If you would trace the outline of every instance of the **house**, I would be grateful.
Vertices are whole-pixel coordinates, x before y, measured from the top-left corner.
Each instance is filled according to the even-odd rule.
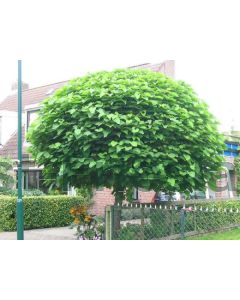
[[[234,166],[234,160],[239,156],[240,136],[240,135],[236,133],[234,134],[225,133],[225,140],[226,150],[225,150],[223,155],[225,160],[224,165],[223,164],[224,169],[221,173],[221,177],[217,182],[217,188],[215,192],[209,190],[209,198],[233,198],[238,196],[237,193],[236,189],[237,179],[237,175]]]
[[[55,83],[30,89],[25,83],[23,87],[23,112],[22,110],[23,118],[23,132],[22,136],[23,144],[23,188],[27,190],[34,189],[44,189],[42,173],[42,167],[35,164],[31,157],[27,152],[27,144],[25,139],[26,133],[30,124],[37,116],[42,101],[67,83],[66,81]],[[12,88],[12,93],[0,103],[0,141],[1,147],[0,152],[0,156],[9,157],[14,160],[17,160],[17,112],[18,108],[17,101],[17,85],[15,84]],[[100,188],[94,192],[94,203],[93,212],[97,214],[102,214],[106,205],[111,204],[115,201],[110,189]],[[161,63],[152,65],[153,64],[145,64],[129,67],[134,69],[141,68],[153,70],[155,72],[160,72],[166,74],[167,76],[174,77],[175,68],[175,64],[173,60],[168,60]],[[140,189],[135,191],[136,198],[143,202],[151,202],[155,196],[155,192],[151,191],[145,191]],[[13,171],[17,172],[17,167],[15,167]]]

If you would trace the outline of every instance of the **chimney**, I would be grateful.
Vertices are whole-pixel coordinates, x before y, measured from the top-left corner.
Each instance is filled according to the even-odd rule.
[[[161,72],[170,77],[175,78],[175,61],[173,60],[167,60],[163,62],[160,67],[159,72]]]
[[[12,84],[11,89],[13,91],[17,91],[18,87],[18,81],[16,81]],[[29,84],[24,82],[22,82],[22,90],[26,90],[29,89]]]

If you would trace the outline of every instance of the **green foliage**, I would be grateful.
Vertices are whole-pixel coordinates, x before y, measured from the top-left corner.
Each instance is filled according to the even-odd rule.
[[[29,150],[39,165],[44,165],[44,178],[51,183],[53,178],[59,186],[67,182],[76,187],[87,186],[92,187],[103,186],[114,189],[116,200],[121,201],[136,186],[150,190],[172,192],[178,191],[188,193],[194,190],[204,190],[206,182],[210,184],[215,181],[222,162],[222,153],[225,148],[223,137],[217,132],[217,123],[208,110],[207,104],[200,100],[190,86],[180,81],[176,81],[162,74],[146,70],[133,70],[129,69],[97,73],[73,80],[64,87],[60,89],[52,96],[44,101],[39,117],[31,126],[28,135],[28,139],[32,145]]]
[[[45,228],[52,227],[58,227],[65,226],[70,224],[72,220],[70,213],[70,209],[74,206],[79,205],[89,205],[88,200],[81,196],[76,197],[60,196],[33,196],[31,197],[24,197],[24,223],[25,229]],[[16,230],[16,197],[4,196],[0,196],[0,229],[7,231],[11,231]]]
[[[84,206],[80,205],[82,206],[78,206],[71,208],[70,212],[73,218],[74,218],[71,228],[76,228],[76,235],[77,239],[84,240],[99,240],[103,238],[103,229],[104,231],[103,222],[103,218],[97,216],[89,213],[88,210],[88,206]]]
[[[0,183],[1,183],[3,187],[7,188],[13,184],[14,182],[14,175],[12,171],[13,171],[13,162],[11,159],[3,157],[0,157]]]
[[[32,189],[34,190],[23,190],[23,196],[41,196],[45,195],[43,191],[36,189]],[[18,193],[17,189],[11,189],[0,187],[0,195],[17,196],[18,194]]]
[[[89,200],[90,202],[93,196],[93,190],[91,186],[90,187],[86,186],[82,186],[84,187],[76,188],[76,194],[78,195],[82,195],[84,198]]]
[[[240,158],[238,157],[234,159],[234,168],[236,173],[237,179],[236,190],[238,197],[240,194]]]
[[[195,203],[197,210],[193,210],[185,212],[185,223],[184,230],[185,234],[192,232],[196,234],[204,232],[210,232],[217,231],[234,226],[240,226],[240,201],[213,201],[209,202]],[[114,239],[125,239],[129,240],[148,239],[160,239],[171,236],[181,234],[181,206],[178,206],[178,210],[173,209],[169,209],[147,208],[147,213],[144,219],[144,224],[134,224],[135,220],[128,218],[129,223],[121,226],[119,230],[114,231]],[[139,211],[139,208],[134,208],[126,209],[122,209],[122,215],[129,216],[134,214],[134,210]],[[236,212],[238,208],[239,212]]]

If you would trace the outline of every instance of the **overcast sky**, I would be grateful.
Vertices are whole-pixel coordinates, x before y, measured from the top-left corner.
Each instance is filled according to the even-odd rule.
[[[131,0],[109,1],[101,0],[93,1],[89,0],[45,1],[9,1],[0,1],[0,98],[2,99],[9,93],[11,84],[17,77],[17,59],[23,59],[23,79],[33,87],[65,80],[80,76],[88,72],[111,69],[145,63],[157,63],[167,59],[174,59],[176,63],[176,78],[187,81],[209,105],[211,111],[222,124],[221,129],[228,130],[232,125],[240,131],[240,102],[239,81],[240,57],[239,35],[240,21],[238,5],[238,1],[216,1],[156,0],[137,1]]]

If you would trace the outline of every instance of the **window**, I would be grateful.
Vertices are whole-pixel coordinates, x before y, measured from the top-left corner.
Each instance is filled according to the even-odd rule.
[[[225,144],[227,148],[228,149],[224,151],[224,156],[237,157],[238,155],[239,150],[238,149],[239,147],[237,143],[232,142],[229,142],[225,143]]]
[[[135,201],[139,200],[139,196],[138,192],[139,192],[138,188],[134,188],[133,191],[133,200],[137,200]]]
[[[27,129],[28,129],[31,123],[38,117],[39,109],[34,109],[36,110],[31,110],[27,111]]]
[[[44,190],[42,171],[43,170],[23,170],[23,181],[22,179],[23,189],[26,190],[31,190],[35,189]],[[16,175],[17,177],[17,173],[16,171]],[[17,183],[16,186],[17,188]]]

